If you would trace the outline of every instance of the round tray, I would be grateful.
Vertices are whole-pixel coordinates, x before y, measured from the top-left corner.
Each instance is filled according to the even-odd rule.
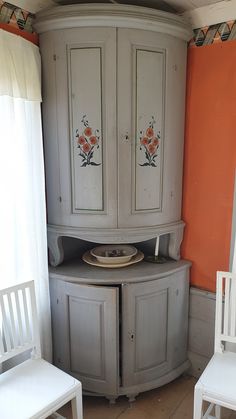
[[[115,263],[105,264],[98,261],[95,257],[91,255],[90,251],[87,251],[82,257],[83,261],[91,265],[106,268],[118,268],[128,266],[132,264],[134,264],[143,260],[144,256],[144,254],[140,251],[127,262],[123,263]]]

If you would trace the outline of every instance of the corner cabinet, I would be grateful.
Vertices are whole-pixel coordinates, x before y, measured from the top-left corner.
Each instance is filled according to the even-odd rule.
[[[127,395],[131,401],[139,393],[166,384],[184,372],[190,366],[187,357],[189,270],[190,263],[184,261],[169,262],[163,266],[143,262],[128,269],[116,269],[112,274],[105,269],[90,267],[76,261],[56,268],[51,268],[50,279],[54,357],[54,364],[81,380],[84,391],[104,395],[112,401],[120,395]]]
[[[186,24],[177,16],[151,9],[124,5],[70,5],[39,13],[35,26],[40,36],[40,43],[43,65],[43,111],[49,232],[49,245],[52,265],[57,265],[63,261],[62,236],[71,236],[99,243],[128,243],[150,239],[162,234],[170,234],[169,256],[178,259],[184,224],[181,220],[182,180],[185,94],[186,41],[191,37],[191,32]]]

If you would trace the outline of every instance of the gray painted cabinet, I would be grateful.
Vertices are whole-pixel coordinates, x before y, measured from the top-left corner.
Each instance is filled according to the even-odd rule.
[[[43,110],[49,232],[49,244],[52,266],[63,262],[62,236],[70,236],[100,243],[136,242],[139,234],[143,241],[165,233],[173,235],[172,246],[169,250],[170,257],[178,259],[183,227],[181,216],[185,91],[186,42],[192,34],[185,22],[179,17],[155,10],[124,5],[73,5],[62,7],[56,7],[39,15],[35,26],[40,36],[40,44],[43,62]]]
[[[159,270],[157,266],[143,262],[130,269],[123,269],[119,269],[110,275],[110,279],[106,286],[106,279],[101,269],[79,265],[55,268],[50,274],[50,284],[52,308],[54,360],[56,365],[80,379],[85,391],[106,395],[109,399],[114,399],[120,395],[125,394],[132,400],[138,393],[164,384],[175,378],[188,368],[189,364],[187,360],[188,292],[189,262],[168,262],[165,269]]]

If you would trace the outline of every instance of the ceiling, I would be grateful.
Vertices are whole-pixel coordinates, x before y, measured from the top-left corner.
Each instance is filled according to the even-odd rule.
[[[178,13],[181,13],[201,7],[217,3],[221,0],[86,0],[24,0],[12,0],[13,4],[33,13],[39,12],[38,11],[57,4],[64,4],[87,3],[106,3],[129,4],[137,5],[155,8],[166,11]]]
[[[166,11],[173,12],[181,13],[186,11],[207,5],[216,3],[221,0],[105,0],[107,1],[101,0],[95,0],[95,3],[105,3],[130,4],[143,6],[150,7]],[[83,3],[90,3],[94,2],[94,0],[86,0],[88,1],[80,0],[53,0],[55,3],[60,4]]]

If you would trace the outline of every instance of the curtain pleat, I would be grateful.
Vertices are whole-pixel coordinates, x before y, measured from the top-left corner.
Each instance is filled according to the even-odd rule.
[[[11,38],[15,35],[0,32],[0,57],[7,52],[9,58],[4,67],[2,79],[2,62],[0,58],[0,158],[0,180],[1,192],[0,215],[0,239],[1,243],[0,264],[0,287],[2,288],[33,279],[35,283],[39,318],[40,324],[43,356],[47,359],[51,360],[51,329],[47,256],[45,189],[42,132],[40,103],[41,97],[39,93],[41,89],[40,82],[40,60],[36,60],[38,68],[36,72],[36,61],[28,65],[25,61],[37,56],[34,45],[24,40],[21,49],[22,54],[15,56],[15,46]],[[33,68],[32,77],[28,77],[28,68]],[[15,98],[16,93],[24,96]],[[8,34],[10,42],[7,46]],[[6,77],[7,72],[12,76]],[[9,93],[12,86],[12,94]],[[17,42],[19,37],[15,36]],[[2,93],[8,91],[8,94]]]
[[[37,46],[19,36],[0,29],[0,95],[6,95],[17,98],[22,98],[33,101],[41,101],[41,75],[40,54]]]

